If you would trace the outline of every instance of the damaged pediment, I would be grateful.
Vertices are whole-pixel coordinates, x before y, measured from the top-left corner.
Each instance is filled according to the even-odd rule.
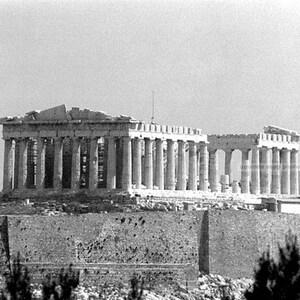
[[[102,111],[94,111],[87,109],[81,109],[77,107],[73,107],[69,112],[64,104],[55,107],[44,110],[34,110],[29,112],[23,117],[18,117],[20,116],[14,117],[8,116],[0,119],[0,125],[12,121],[66,121],[79,120],[102,121],[127,121],[136,120],[129,116],[125,116],[121,115],[116,117],[110,115]]]
[[[77,107],[74,107],[68,112],[72,120],[113,120],[114,118],[113,116],[109,115],[104,112],[100,111],[92,111],[88,109],[84,109],[82,110]]]
[[[294,136],[300,136],[299,132],[283,128],[277,126],[269,125],[264,127],[264,133],[277,134],[289,135]]]

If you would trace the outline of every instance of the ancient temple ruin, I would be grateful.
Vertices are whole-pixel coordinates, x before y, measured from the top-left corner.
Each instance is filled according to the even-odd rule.
[[[85,109],[73,108],[68,111],[64,104],[47,110],[29,112],[23,117],[7,117],[0,119],[3,129],[3,137],[5,141],[3,192],[46,191],[75,192],[80,190],[93,191],[121,190],[126,191],[149,190],[173,190],[184,191],[188,190],[201,193],[210,191],[215,192],[219,191],[219,185],[217,150],[225,150],[225,174],[232,183],[232,151],[237,150],[242,151],[241,186],[241,193],[266,194],[298,194],[298,161],[299,133],[272,126],[266,127],[264,133],[241,135],[205,135],[200,130],[186,127],[147,124],[127,116],[111,116],[103,112],[92,111]]]
[[[229,182],[232,182],[232,155],[235,150],[241,151],[242,155],[241,168],[241,180],[240,184],[242,193],[262,194],[287,194],[298,195],[299,191],[298,163],[299,139],[299,133],[283,129],[273,126],[268,126],[264,128],[264,133],[254,134],[235,134],[213,135],[208,135],[208,146],[210,166],[210,183],[212,191],[216,191],[218,184],[217,172],[218,164],[217,150],[223,150],[225,153],[225,173],[229,178]]]
[[[69,111],[63,105],[43,111],[34,111],[27,113],[25,117],[7,117],[0,120],[3,127],[3,138],[5,142],[4,173],[4,180],[3,187],[4,191],[33,189],[40,190],[71,190],[76,191],[82,189],[94,190],[98,189],[121,190],[141,189],[143,187],[150,190],[154,188],[172,190],[176,188],[180,190],[186,190],[185,166],[186,144],[188,142],[190,163],[188,178],[188,189],[197,190],[197,148],[202,152],[201,162],[200,186],[204,191],[207,187],[207,136],[201,134],[201,130],[184,127],[149,124],[124,116],[113,117],[102,112],[96,112],[74,108]],[[178,160],[175,162],[175,144],[178,145]]]

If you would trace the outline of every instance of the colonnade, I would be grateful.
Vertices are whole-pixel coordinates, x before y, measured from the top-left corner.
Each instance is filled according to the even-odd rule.
[[[77,190],[84,188],[91,190],[99,188],[129,190],[133,188],[139,189],[144,187],[148,189],[171,190],[197,190],[208,191],[208,159],[207,142],[202,142],[156,138],[148,138],[124,136],[120,137],[110,136],[106,137],[55,137],[10,138],[5,140],[3,191],[8,191],[15,189],[20,190],[31,189],[42,190],[48,188],[56,190],[68,189]]]
[[[297,195],[299,191],[298,164],[298,149],[292,149],[272,147],[257,147],[255,146],[250,149],[239,149],[242,155],[241,164],[241,179],[240,184],[242,193],[265,194],[290,194]],[[218,162],[217,149],[209,149],[210,185],[212,191],[217,191],[218,181],[219,183],[218,172]],[[234,149],[223,149],[225,153],[225,175],[229,175],[229,182],[232,183],[232,156]],[[251,162],[250,159],[250,153],[251,155]]]

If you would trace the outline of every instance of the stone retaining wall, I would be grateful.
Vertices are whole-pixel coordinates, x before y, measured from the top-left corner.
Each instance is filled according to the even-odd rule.
[[[56,217],[36,216],[15,216],[1,217],[1,224],[0,231],[1,237],[0,250],[2,254],[1,268],[4,272],[6,262],[9,257],[20,252],[22,261],[31,269],[36,279],[41,279],[46,272],[56,270],[73,262],[75,268],[79,269],[81,281],[87,284],[110,282],[117,280],[128,281],[134,272],[138,273],[157,282],[169,282],[172,278],[186,284],[192,284],[196,280],[198,269],[207,273],[213,273],[234,278],[245,277],[251,278],[258,259],[262,253],[269,246],[273,255],[277,253],[277,245],[284,242],[285,235],[290,228],[295,233],[300,233],[300,215],[295,215],[258,211],[213,210],[205,211],[157,212],[97,214],[88,214],[76,216],[60,216]]]
[[[91,281],[95,274],[95,263],[101,270],[97,279],[103,279],[103,270],[107,270],[106,281],[111,277],[111,271],[115,269],[115,277],[124,278],[130,277],[135,270],[141,273],[150,273],[146,270],[151,271],[150,277],[157,278],[158,269],[167,276],[176,278],[183,282],[194,281],[197,275],[199,256],[199,241],[200,231],[203,221],[204,212],[191,212],[163,213],[158,212],[154,213],[137,213],[87,214],[76,216],[45,217],[41,216],[8,216],[8,225],[9,247],[12,256],[19,252],[26,263],[39,265],[44,269],[50,269],[61,264],[73,263],[75,267],[87,271],[81,275],[90,273]]]

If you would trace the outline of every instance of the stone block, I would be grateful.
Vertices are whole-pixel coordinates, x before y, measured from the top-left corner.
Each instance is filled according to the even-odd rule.
[[[22,138],[35,137],[39,136],[39,132],[37,131],[21,131],[21,135],[20,137]]]
[[[139,123],[138,126],[138,130],[142,131],[146,130],[144,129],[145,125],[144,123],[143,123]]]
[[[39,136],[42,137],[47,137],[51,138],[52,136],[52,138],[57,137],[57,131],[51,130],[40,130],[39,132]]]
[[[64,131],[58,131],[57,134],[58,137],[74,137],[75,135],[74,130],[66,130]]]
[[[64,104],[62,105],[48,109],[41,111],[40,112],[36,114],[36,120],[38,121],[51,120],[66,120],[68,119],[66,111],[66,107]]]
[[[77,137],[90,137],[91,135],[91,131],[89,130],[75,130],[74,132],[74,136]]]

